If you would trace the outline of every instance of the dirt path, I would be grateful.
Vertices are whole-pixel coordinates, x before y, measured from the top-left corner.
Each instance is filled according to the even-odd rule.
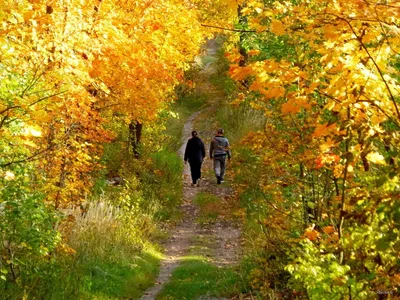
[[[229,266],[237,263],[239,255],[239,247],[240,231],[237,227],[222,219],[210,224],[199,225],[196,220],[199,214],[199,208],[192,202],[198,193],[205,192],[221,197],[221,201],[225,201],[224,198],[228,197],[231,192],[230,188],[217,186],[213,178],[203,176],[200,187],[192,187],[190,183],[190,170],[188,164],[184,169],[183,175],[184,185],[184,200],[181,209],[184,214],[182,220],[170,234],[170,237],[164,245],[165,253],[165,257],[160,266],[160,272],[153,287],[146,291],[144,295],[141,299],[144,300],[156,299],[157,295],[168,281],[174,269],[178,267],[181,260],[189,251],[199,241],[194,238],[201,238],[202,243],[201,247],[206,253],[211,248],[213,255],[209,256],[209,260],[217,266]],[[197,112],[191,116],[185,124],[182,134],[183,138],[179,154],[183,157],[186,142],[193,128],[193,123],[195,119],[202,112]],[[206,160],[202,170],[211,169],[211,160]],[[200,298],[203,299],[212,299],[210,298]]]
[[[192,237],[197,230],[197,224],[193,221],[198,213],[196,208],[191,201],[196,194],[196,190],[185,184],[183,193],[184,199],[181,209],[184,214],[182,221],[177,226],[170,234],[170,237],[164,245],[165,253],[165,258],[161,263],[160,268],[160,272],[153,287],[146,291],[144,295],[141,299],[146,300],[155,299],[156,295],[161,291],[164,285],[168,282],[169,278],[174,270],[179,264],[181,259],[187,254],[190,246]],[[190,135],[193,125],[193,121],[200,112],[196,112],[187,121],[184,126],[182,134],[182,145],[179,150],[179,155],[183,157],[187,139]],[[190,170],[185,166],[183,174],[184,179],[190,176]]]
[[[183,214],[182,220],[170,234],[170,238],[164,243],[165,257],[160,266],[160,272],[154,286],[145,292],[142,300],[156,299],[157,295],[169,280],[174,270],[178,267],[184,256],[188,254],[205,255],[209,260],[213,264],[220,267],[232,266],[238,263],[240,255],[240,230],[234,223],[224,216],[219,215],[211,222],[197,222],[201,214],[201,208],[193,202],[193,201],[199,193],[204,193],[216,196],[219,201],[218,205],[223,208],[227,206],[227,202],[232,193],[231,188],[227,185],[217,185],[212,170],[212,160],[206,159],[202,169],[203,173],[200,187],[192,187],[191,185],[189,165],[185,165],[183,173],[184,186],[183,191],[183,203],[181,207]],[[209,107],[192,115],[185,124],[182,133],[181,146],[179,150],[179,155],[183,158],[187,140],[191,137],[191,132],[197,124],[203,124],[199,127],[204,127],[204,120],[207,120],[207,115],[211,114],[215,107]],[[197,88],[201,92],[214,101],[221,97],[220,92],[213,87],[208,79],[213,70],[208,66],[201,72],[197,83],[196,81]],[[200,132],[207,150],[215,128],[208,128]],[[225,298],[212,298],[205,296],[198,299],[209,299],[221,300]],[[215,46],[212,45],[210,52],[215,53]]]

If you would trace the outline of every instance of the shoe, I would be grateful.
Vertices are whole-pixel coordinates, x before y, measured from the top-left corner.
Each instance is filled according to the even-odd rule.
[[[197,182],[196,186],[197,184],[197,187],[200,187],[200,179],[198,179]]]
[[[221,184],[221,177],[219,176],[217,176],[217,184]]]
[[[194,187],[195,185],[195,183],[191,183],[191,186]]]

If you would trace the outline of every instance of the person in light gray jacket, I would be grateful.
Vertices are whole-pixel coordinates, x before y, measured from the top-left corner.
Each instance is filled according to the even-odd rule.
[[[217,184],[221,184],[224,180],[224,176],[226,168],[226,158],[227,156],[229,161],[231,158],[231,152],[229,143],[228,139],[224,135],[224,130],[221,128],[217,130],[216,136],[212,140],[210,144],[210,158],[213,159],[215,175],[217,179]]]

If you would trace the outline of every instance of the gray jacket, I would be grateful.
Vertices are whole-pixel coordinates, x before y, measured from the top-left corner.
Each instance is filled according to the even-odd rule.
[[[215,136],[212,140],[210,144],[210,158],[227,155],[229,159],[230,157],[231,159],[231,152],[229,142],[227,138],[223,136]]]

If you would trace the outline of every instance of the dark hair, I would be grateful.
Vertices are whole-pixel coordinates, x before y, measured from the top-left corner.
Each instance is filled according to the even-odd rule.
[[[191,135],[192,133],[192,137],[194,137],[198,135],[197,131],[193,130],[195,131],[192,131]]]
[[[224,129],[223,128],[219,128],[217,131],[218,134],[224,134]]]

